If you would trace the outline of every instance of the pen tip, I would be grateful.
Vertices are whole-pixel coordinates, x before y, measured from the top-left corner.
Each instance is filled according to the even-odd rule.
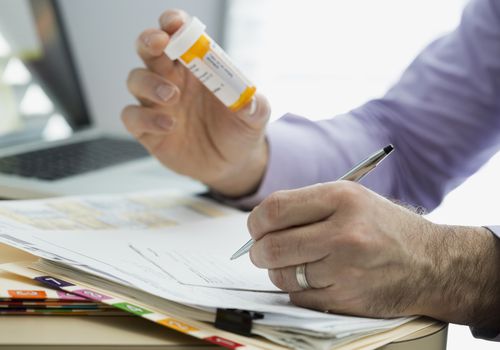
[[[391,144],[387,146],[383,149],[386,154],[388,154],[392,152],[394,150],[394,146]]]

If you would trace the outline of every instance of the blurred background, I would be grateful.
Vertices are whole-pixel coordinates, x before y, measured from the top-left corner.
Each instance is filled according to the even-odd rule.
[[[65,106],[53,98],[54,88],[48,84],[36,63],[44,56],[44,35],[51,35],[49,27],[42,31],[36,29],[31,19],[33,8],[28,0],[0,0],[0,147],[12,141],[12,135],[18,135],[20,130],[39,132],[48,140],[70,136],[74,127],[64,116],[79,108],[87,108],[92,120],[100,128],[116,133],[125,132],[119,118],[121,109],[134,101],[126,90],[125,81],[130,70],[142,64],[135,54],[135,41],[140,32],[149,27],[156,27],[159,15],[167,8],[181,8],[199,17],[207,26],[207,32],[222,45],[241,69],[271,101],[274,121],[288,111],[316,120],[344,113],[370,99],[381,96],[396,81],[403,70],[430,41],[455,29],[467,0],[430,0],[408,1],[386,0],[310,0],[306,1],[292,0],[112,0],[58,1],[87,107],[82,107],[69,103]],[[430,220],[452,224],[474,225],[500,224],[500,216],[496,202],[500,195],[497,177],[500,172],[500,157],[497,156],[458,189],[451,193],[437,210],[429,215]],[[499,345],[473,339],[466,327],[451,326],[448,349],[493,349]],[[64,72],[56,70],[51,73],[64,81]]]

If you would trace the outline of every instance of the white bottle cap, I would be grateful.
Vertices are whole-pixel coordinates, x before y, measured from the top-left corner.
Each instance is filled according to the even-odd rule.
[[[166,55],[172,60],[178,59],[181,56],[194,44],[205,31],[206,26],[196,17],[192,17],[189,21],[184,24],[171,38],[165,50]]]

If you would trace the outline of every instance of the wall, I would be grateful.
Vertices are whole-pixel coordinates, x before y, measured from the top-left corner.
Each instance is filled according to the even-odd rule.
[[[373,98],[383,95],[417,54],[431,41],[454,28],[458,23],[466,0],[425,0],[411,1],[389,0],[275,0],[231,0],[228,12],[227,44],[229,53],[262,93],[268,96],[273,110],[272,119],[277,119],[289,111],[312,119],[322,119],[344,113]]]

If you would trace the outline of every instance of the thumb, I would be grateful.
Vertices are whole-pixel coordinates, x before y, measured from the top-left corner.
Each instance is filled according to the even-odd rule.
[[[271,111],[270,105],[267,99],[264,95],[257,93],[247,105],[241,110],[236,113],[237,117],[253,128],[258,129],[263,129],[266,125],[270,117]]]

